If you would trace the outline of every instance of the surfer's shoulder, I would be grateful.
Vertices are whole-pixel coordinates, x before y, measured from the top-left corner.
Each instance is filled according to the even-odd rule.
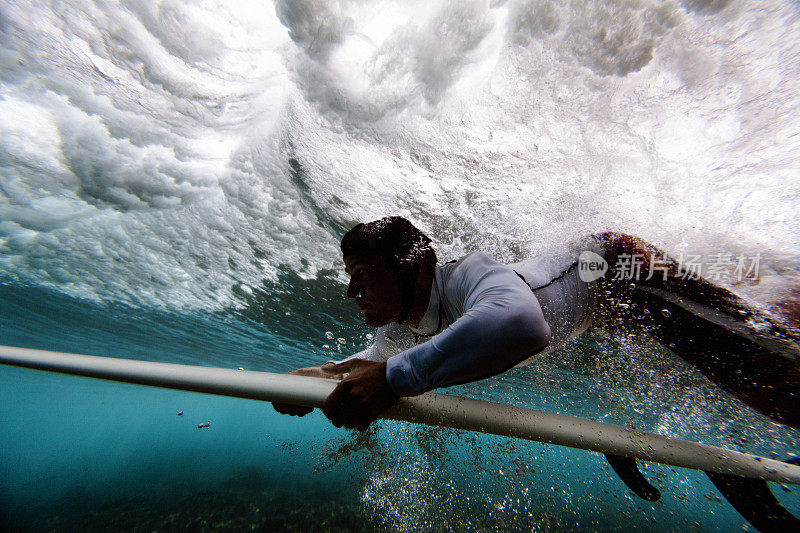
[[[475,268],[491,267],[495,265],[501,265],[488,253],[481,251],[475,251],[465,255],[458,259],[444,264],[439,268],[453,272],[457,271],[462,272]]]
[[[506,265],[499,263],[490,255],[481,251],[476,251],[463,256],[457,260],[452,261],[438,267],[439,272],[438,276],[441,280],[446,293],[456,287],[462,287],[465,285],[472,285],[489,273],[499,268],[506,268]]]

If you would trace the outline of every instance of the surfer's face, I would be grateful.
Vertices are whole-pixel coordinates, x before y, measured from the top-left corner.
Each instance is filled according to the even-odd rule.
[[[366,323],[371,327],[379,327],[396,320],[402,310],[402,297],[400,281],[388,267],[380,255],[366,254],[359,254],[345,257],[346,272],[351,276],[346,296],[354,299],[365,317]]]

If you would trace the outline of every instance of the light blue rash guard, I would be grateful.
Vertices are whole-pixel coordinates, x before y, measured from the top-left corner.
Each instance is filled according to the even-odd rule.
[[[520,263],[505,265],[495,261],[486,253],[474,252],[456,261],[436,267],[428,308],[416,329],[393,322],[378,329],[373,344],[365,350],[346,359],[358,358],[387,363],[387,382],[398,396],[413,396],[441,387],[489,377],[526,362],[535,354],[562,344],[588,326],[595,297],[590,285],[577,279],[574,254],[549,253]]]

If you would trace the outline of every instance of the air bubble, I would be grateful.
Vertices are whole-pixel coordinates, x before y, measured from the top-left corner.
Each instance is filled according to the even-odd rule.
[[[326,331],[325,334],[326,338],[330,339],[334,339],[334,334],[330,331]]]
[[[345,339],[340,337],[336,339],[337,343],[342,344],[340,345],[344,345],[346,344],[346,340]]]
[[[669,318],[671,315],[671,311],[670,313],[669,309],[662,309],[662,314],[663,316]]]

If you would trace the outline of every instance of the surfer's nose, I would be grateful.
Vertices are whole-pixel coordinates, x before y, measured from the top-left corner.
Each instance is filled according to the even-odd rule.
[[[351,279],[348,285],[347,292],[346,294],[348,298],[356,298],[359,293],[358,287],[355,285],[357,285],[353,279]]]

